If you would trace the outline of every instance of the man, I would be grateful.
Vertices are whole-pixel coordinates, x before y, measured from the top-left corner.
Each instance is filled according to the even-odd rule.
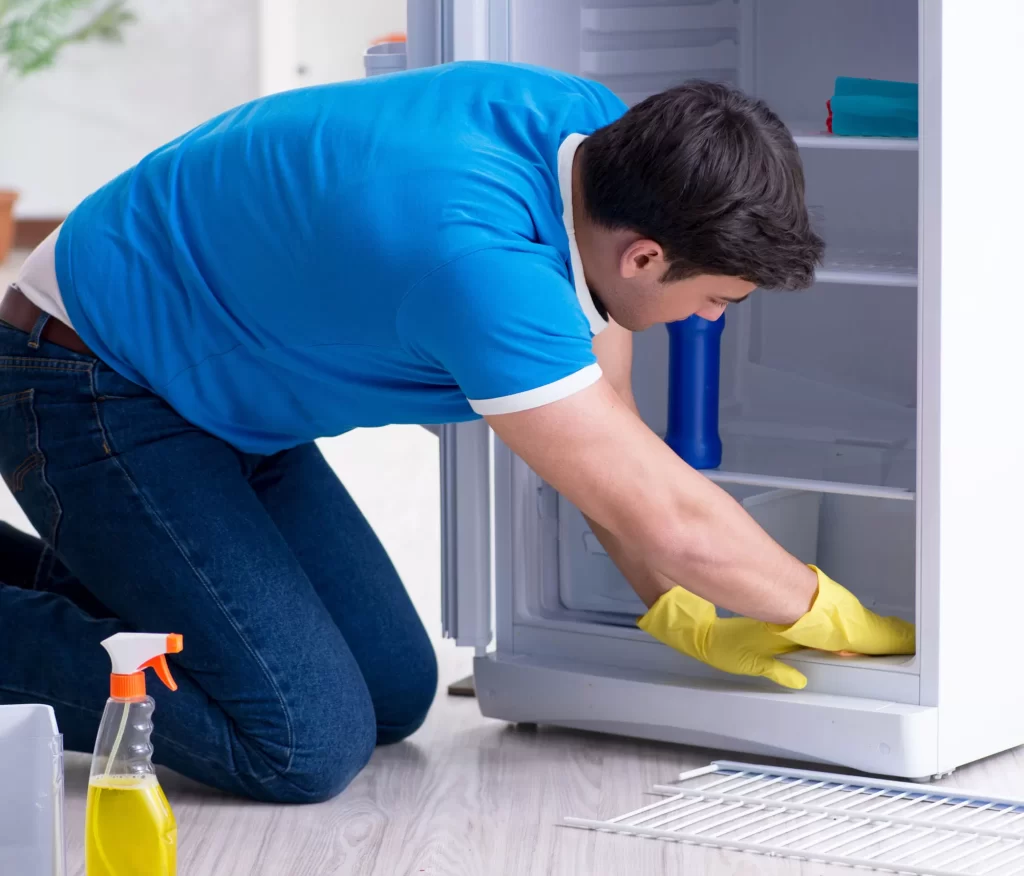
[[[429,641],[381,545],[311,442],[358,426],[461,421],[482,415],[501,438],[582,511],[650,610],[641,625],[664,642],[721,668],[800,686],[800,674],[773,658],[801,646],[884,654],[913,650],[913,628],[866,612],[849,593],[778,547],[728,495],[683,463],[638,418],[630,389],[631,331],[697,314],[712,320],[756,288],[799,289],[810,285],[823,245],[808,225],[799,155],[787,130],[763,104],[720,86],[696,82],[653,97],[630,110],[597,83],[529,67],[467,63],[267,97],[225,113],[167,145],[85,200],[30,258],[0,311],[0,470],[44,542],[9,539],[4,554],[21,556],[22,575],[0,590],[0,702],[43,701],[54,705],[69,748],[91,747],[109,671],[97,642],[120,629],[184,632],[177,694],[158,692],[157,754],[167,765],[209,784],[266,801],[313,801],[339,793],[366,762],[375,744],[401,740],[420,726],[436,689],[436,667]],[[712,602],[747,617],[719,621]]]

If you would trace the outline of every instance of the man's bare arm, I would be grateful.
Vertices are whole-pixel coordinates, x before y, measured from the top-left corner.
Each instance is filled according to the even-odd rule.
[[[630,546],[622,561],[635,569],[622,569],[648,605],[677,581],[715,604],[748,616],[775,623],[790,624],[807,612],[818,586],[814,573],[774,542],[731,496],[684,463],[639,418],[630,405],[624,402],[606,377],[594,385],[558,402],[522,412],[488,417],[488,423],[507,445],[599,527],[612,536],[611,545]]]
[[[621,400],[634,414],[639,415],[632,389],[633,334],[610,319],[608,327],[593,339],[593,349],[605,376]],[[584,514],[588,524],[612,560],[647,606],[651,606],[664,591],[671,588],[673,582],[655,574],[642,558],[622,544],[612,533]]]
[[[610,320],[607,328],[592,339],[592,348],[604,375],[624,403],[639,416],[632,390],[633,333]]]

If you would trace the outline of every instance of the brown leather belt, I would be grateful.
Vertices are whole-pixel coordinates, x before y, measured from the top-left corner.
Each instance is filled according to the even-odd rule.
[[[0,304],[0,319],[30,335],[43,311],[26,297],[16,285],[10,285]],[[52,343],[83,355],[94,356],[92,352],[73,329],[52,316],[46,323],[40,336],[42,340]]]

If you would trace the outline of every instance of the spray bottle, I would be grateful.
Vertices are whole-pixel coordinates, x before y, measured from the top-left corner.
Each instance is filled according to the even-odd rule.
[[[175,876],[177,830],[174,816],[155,774],[151,759],[153,750],[150,740],[155,701],[147,696],[144,668],[152,668],[167,687],[175,691],[177,686],[169,672],[165,654],[181,652],[183,644],[180,634],[119,633],[101,642],[112,661],[110,692],[98,731],[91,769],[86,812],[86,876]]]

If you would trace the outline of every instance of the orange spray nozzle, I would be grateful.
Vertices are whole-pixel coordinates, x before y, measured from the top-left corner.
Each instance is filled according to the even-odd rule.
[[[148,668],[152,668],[163,684],[172,691],[177,691],[177,685],[170,673],[165,655],[160,655],[143,664],[142,669]]]
[[[118,633],[101,642],[110,656],[112,664],[111,685],[111,696],[117,699],[136,699],[146,696],[144,669],[152,668],[163,683],[173,692],[177,686],[169,670],[165,655],[169,653],[180,653],[183,648],[183,637],[178,634]]]

